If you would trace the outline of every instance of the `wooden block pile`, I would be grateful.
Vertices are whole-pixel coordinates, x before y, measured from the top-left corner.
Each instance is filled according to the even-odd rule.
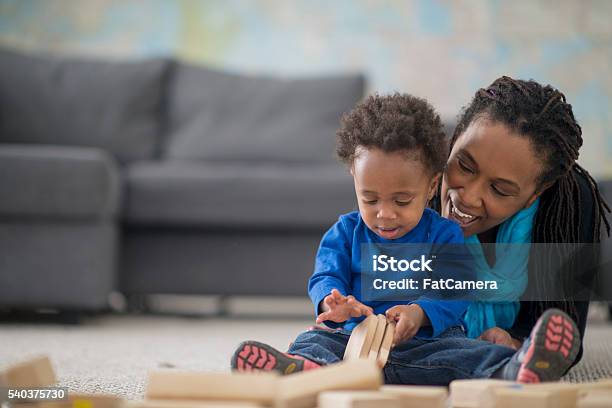
[[[183,372],[174,369],[154,371],[149,374],[144,401],[126,401],[117,396],[69,393],[67,400],[55,402],[29,401],[11,402],[10,406],[16,408],[211,408],[215,407],[234,408],[268,407],[279,408],[442,408],[450,407],[459,408],[593,408],[612,407],[612,379],[580,384],[552,383],[524,385],[509,381],[493,380],[460,380],[450,383],[450,392],[444,387],[400,385],[383,385],[383,377],[379,364],[380,346],[375,359],[372,352],[379,328],[379,317],[375,317],[363,325],[377,326],[370,332],[356,330],[357,340],[353,340],[352,355],[348,360],[313,370],[282,376],[271,373],[227,373]],[[55,386],[57,382],[49,358],[39,357],[14,366],[0,373],[0,386],[12,388],[31,388]],[[381,342],[383,344],[389,326],[385,324]],[[370,346],[366,347],[369,338]]]

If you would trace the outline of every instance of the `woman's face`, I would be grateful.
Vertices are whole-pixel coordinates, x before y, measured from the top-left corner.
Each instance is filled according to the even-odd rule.
[[[536,156],[528,139],[513,132],[503,124],[481,118],[473,121],[463,134],[458,137],[451,151],[441,185],[441,201],[442,215],[459,223],[466,237],[483,233],[500,224],[521,209],[529,207],[536,199],[536,180],[542,169],[542,163]]]

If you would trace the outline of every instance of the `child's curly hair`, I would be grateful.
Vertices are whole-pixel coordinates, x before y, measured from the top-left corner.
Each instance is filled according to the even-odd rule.
[[[340,129],[336,132],[337,140],[336,154],[341,161],[350,166],[356,157],[358,147],[371,148],[377,148],[387,152],[418,152],[420,159],[434,174],[443,171],[448,155],[447,142],[439,116],[426,100],[407,94],[396,93],[392,95],[382,96],[375,94],[370,96],[348,113],[342,116]]]

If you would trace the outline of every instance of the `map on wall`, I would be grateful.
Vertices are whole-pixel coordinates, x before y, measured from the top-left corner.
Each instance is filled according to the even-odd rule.
[[[366,74],[370,92],[409,92],[429,99],[450,124],[476,90],[503,75],[549,83],[565,92],[583,129],[584,144],[580,161],[596,176],[612,175],[612,77],[610,70],[612,60],[612,2],[561,2],[552,7],[549,2],[483,0],[467,2],[419,0],[387,1],[361,0],[226,0],[186,0],[114,1],[104,0],[72,1],[0,0],[0,44],[27,50],[122,58],[136,58],[173,55],[190,62],[243,73],[290,76],[311,76],[352,71]]]

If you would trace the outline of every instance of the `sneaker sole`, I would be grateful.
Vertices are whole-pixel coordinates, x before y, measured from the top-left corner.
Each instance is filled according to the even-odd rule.
[[[545,312],[539,320],[531,336],[532,340],[517,376],[517,381],[523,383],[535,383],[559,380],[561,374],[565,372],[575,360],[580,347],[580,337],[576,323],[564,312],[557,309],[550,309]]]
[[[255,341],[245,341],[240,344],[234,353],[231,360],[231,369],[242,372],[263,371],[273,371],[278,372],[283,375],[287,375],[299,371],[303,370],[304,360],[296,359],[287,356],[283,353],[266,344]]]

